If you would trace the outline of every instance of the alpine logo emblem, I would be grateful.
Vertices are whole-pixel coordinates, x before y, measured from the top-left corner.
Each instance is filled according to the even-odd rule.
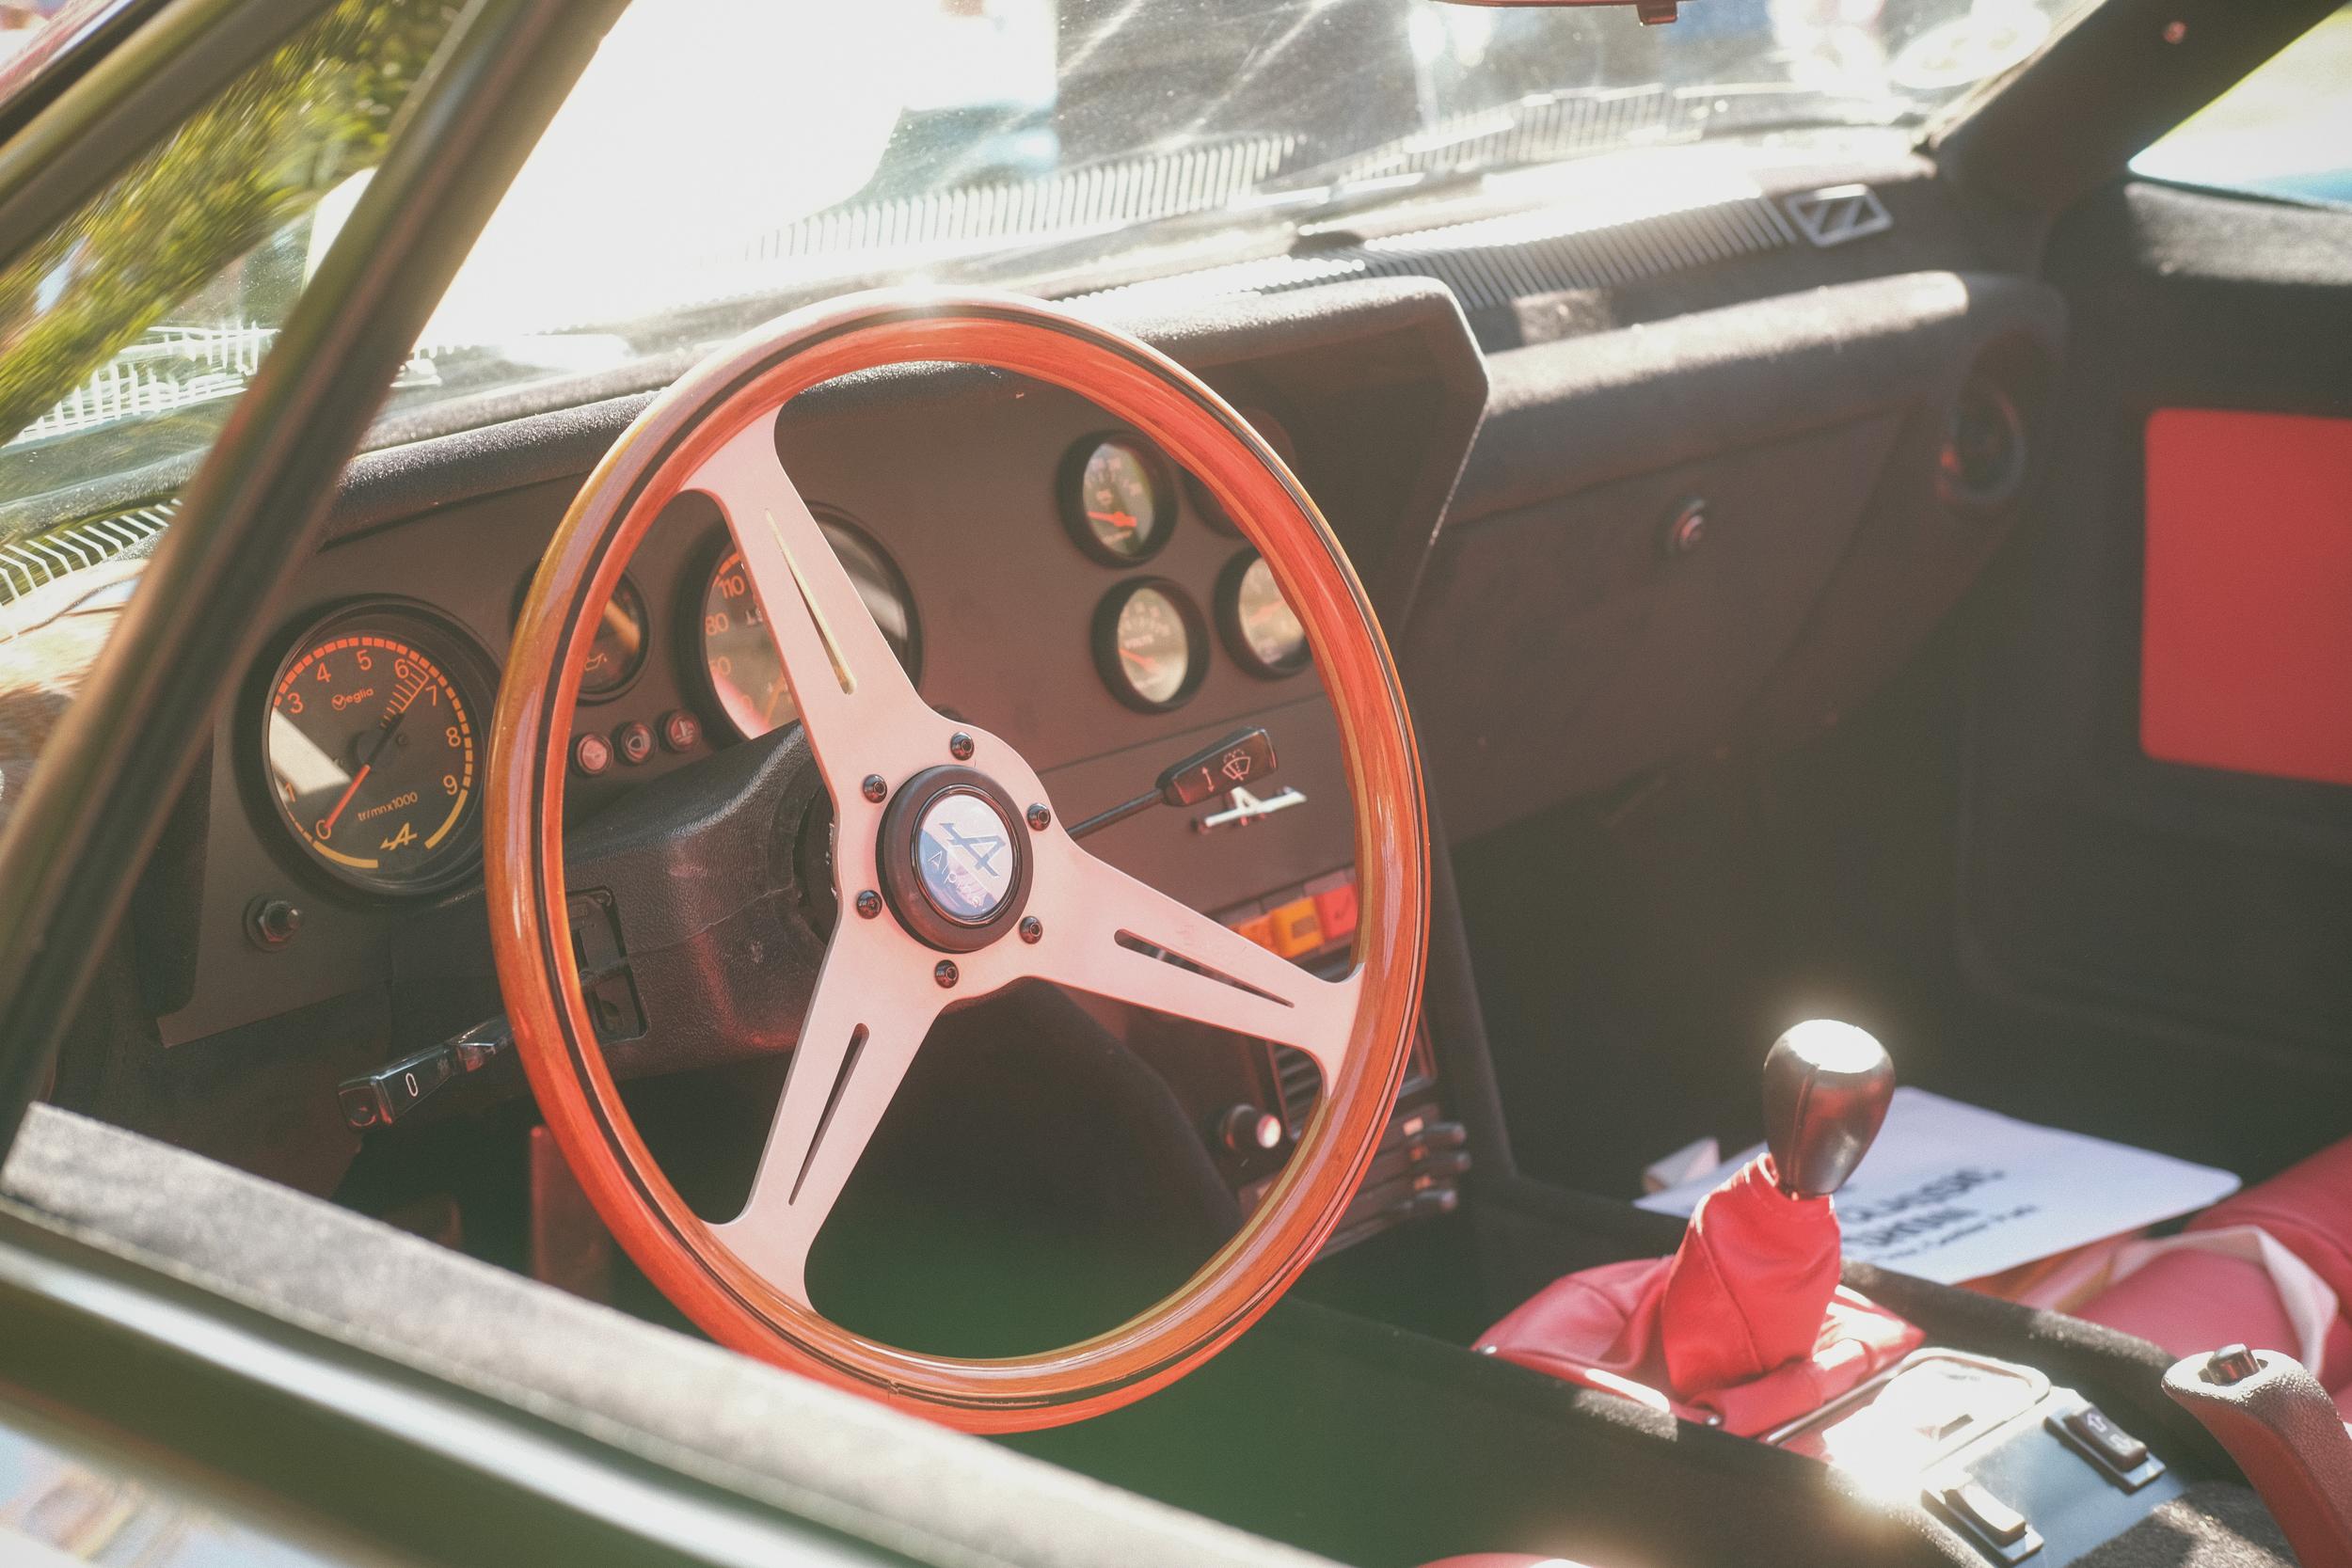
[[[1873,190],[1867,185],[1856,183],[1824,188],[1783,198],[1783,208],[1814,246],[1826,248],[1883,232],[1892,228],[1892,218]]]
[[[994,805],[977,792],[958,788],[941,795],[922,815],[915,841],[916,868],[925,896],[942,915],[964,925],[979,925],[993,917],[1010,894],[1015,875],[1014,850],[1010,831]]]

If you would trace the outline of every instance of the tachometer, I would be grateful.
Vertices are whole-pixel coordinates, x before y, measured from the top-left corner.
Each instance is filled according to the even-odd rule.
[[[1122,584],[1104,598],[1093,621],[1094,652],[1099,670],[1114,694],[1128,705],[1147,712],[1166,711],[1182,704],[1197,690],[1206,672],[1205,630],[1198,610],[1176,584],[1158,578],[1137,578]]]
[[[1066,528],[1083,551],[1108,565],[1131,565],[1151,558],[1166,544],[1176,518],[1175,496],[1163,461],[1152,450],[1135,437],[1108,436],[1083,441],[1065,460],[1061,479],[1061,510]]]
[[[274,805],[302,849],[322,869],[353,885],[382,893],[414,893],[439,887],[466,869],[479,840],[480,661],[458,632],[405,609],[353,611],[323,623],[294,645],[270,683],[264,744],[267,786]]]
[[[741,736],[757,736],[798,719],[799,711],[738,550],[731,544],[722,546],[700,598],[700,655],[713,700]],[[919,633],[908,588],[896,567],[875,544],[846,522],[820,513],[818,523],[911,680],[919,678]]]

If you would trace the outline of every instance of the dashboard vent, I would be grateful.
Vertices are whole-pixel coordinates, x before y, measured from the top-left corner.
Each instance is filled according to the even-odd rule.
[[[1295,1140],[1302,1132],[1321,1095],[1321,1071],[1311,1057],[1293,1048],[1277,1044],[1272,1050],[1284,1122],[1292,1138]]]
[[[2025,421],[2017,403],[1999,378],[1979,368],[1966,379],[1947,418],[1946,439],[1939,452],[1937,481],[1945,501],[1963,510],[1982,513],[1997,510],[2015,499],[2023,485],[2026,469],[2027,445]]]
[[[0,546],[0,604],[11,602],[50,582],[103,562],[155,537],[166,529],[179,502],[172,498],[142,507],[55,529]]]

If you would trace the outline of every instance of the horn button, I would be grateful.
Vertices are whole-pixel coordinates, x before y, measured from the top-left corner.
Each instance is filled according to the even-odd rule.
[[[1029,894],[1031,864],[1019,810],[1006,792],[985,774],[968,768],[941,766],[909,779],[883,812],[876,857],[884,896],[902,926],[927,944],[946,952],[973,952],[994,942],[1017,923]]]

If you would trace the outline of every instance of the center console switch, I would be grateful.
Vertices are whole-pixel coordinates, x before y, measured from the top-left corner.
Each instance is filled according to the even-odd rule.
[[[2149,1446],[2083,1397],[2028,1367],[1944,1349],[1927,1348],[1914,1353],[1887,1373],[1817,1412],[1767,1435],[1765,1441],[1844,1469],[1880,1496],[1914,1496],[1993,1562],[2067,1561],[2122,1531],[2183,1488]]]
[[[1416,1218],[1453,1212],[1459,1206],[1461,1183],[1470,1164],[1465,1127],[1445,1114],[1425,1026],[1417,1022],[1410,1060],[1385,1133],[1356,1196],[1324,1248],[1327,1254]],[[1359,915],[1354,872],[1342,870],[1266,895],[1219,915],[1226,925],[1265,948],[1318,973],[1336,976],[1348,965]],[[1287,1150],[1303,1132],[1322,1096],[1321,1072],[1310,1056],[1283,1045],[1265,1047],[1272,1092],[1268,1099],[1283,1128],[1279,1147]],[[1265,1161],[1239,1164],[1236,1191],[1245,1210],[1253,1208],[1279,1171],[1279,1162]]]

